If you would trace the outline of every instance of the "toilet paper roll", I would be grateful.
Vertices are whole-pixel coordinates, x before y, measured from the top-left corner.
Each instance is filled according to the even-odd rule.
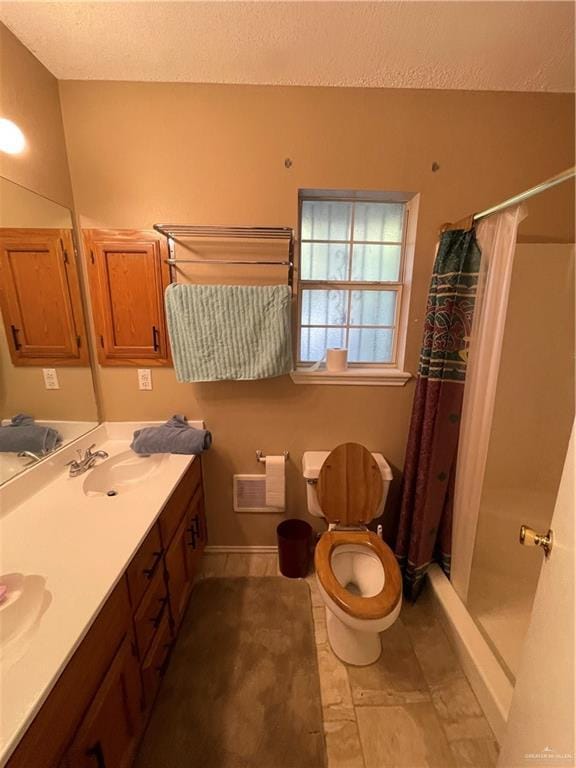
[[[266,505],[280,509],[285,509],[285,457],[281,455],[279,456],[266,456],[265,461],[266,472],[265,489]]]
[[[347,349],[343,348],[330,348],[326,350],[326,370],[334,372],[342,371],[347,369]]]

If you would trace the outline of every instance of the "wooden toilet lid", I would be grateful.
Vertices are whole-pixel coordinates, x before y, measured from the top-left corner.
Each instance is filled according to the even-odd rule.
[[[383,496],[384,486],[380,468],[371,453],[362,445],[355,443],[345,443],[336,447],[325,460],[320,470],[317,485],[317,498],[324,517],[331,523],[337,523],[343,526],[347,526],[370,522],[376,515]]]
[[[378,535],[370,531],[329,531],[321,536],[315,551],[315,567],[318,578],[323,588],[343,611],[354,617],[362,619],[381,619],[391,613],[397,606],[402,594],[401,572],[393,552]],[[377,555],[383,567],[385,578],[383,589],[376,595],[369,597],[355,595],[348,591],[337,579],[332,569],[331,557],[334,551],[340,546],[352,544],[365,546]]]

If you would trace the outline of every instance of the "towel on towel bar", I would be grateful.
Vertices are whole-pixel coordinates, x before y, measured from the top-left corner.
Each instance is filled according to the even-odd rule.
[[[56,429],[36,424],[32,416],[24,414],[18,414],[11,419],[11,424],[0,427],[0,452],[11,452],[18,453],[24,451],[29,451],[38,455],[45,455],[55,450],[62,441],[62,437]]]
[[[135,431],[130,447],[136,454],[147,455],[158,453],[191,454],[199,454],[211,447],[212,437],[210,431],[195,428],[189,425],[186,418],[182,415],[175,415],[164,424],[152,427],[146,427]]]
[[[291,330],[291,289],[286,285],[263,286],[202,285],[172,284],[166,288],[165,299],[168,327],[173,358],[178,382],[228,380],[249,380],[275,377],[292,371]]]

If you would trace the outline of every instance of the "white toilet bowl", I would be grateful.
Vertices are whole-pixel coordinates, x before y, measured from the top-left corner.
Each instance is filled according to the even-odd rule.
[[[397,618],[402,606],[401,590],[395,587],[391,603],[380,601],[386,585],[387,570],[390,566],[389,560],[383,562],[376,549],[366,544],[343,544],[334,546],[330,555],[330,568],[339,586],[346,593],[326,587],[317,569],[316,576],[319,590],[326,607],[327,631],[329,642],[334,652],[342,661],[355,666],[366,666],[377,661],[381,653],[380,633],[387,629]],[[332,536],[337,540],[339,531],[331,531]],[[353,600],[347,599],[347,593]],[[373,606],[375,599],[379,603]],[[323,556],[321,549],[319,555]]]

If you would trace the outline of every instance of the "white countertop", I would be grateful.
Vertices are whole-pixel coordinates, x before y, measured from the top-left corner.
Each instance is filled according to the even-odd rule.
[[[76,478],[69,478],[65,463],[75,456],[75,450],[96,443],[97,449],[106,449],[111,458],[128,449],[134,429],[144,425],[124,422],[100,425],[47,461],[0,487],[0,578],[12,573],[42,577],[45,581],[44,609],[21,641],[12,645],[8,653],[0,646],[0,766],[4,766],[92,623],[194,457],[181,455],[165,455],[158,470],[125,492],[113,497],[84,495],[81,486],[92,470]],[[192,426],[203,426],[202,422],[190,422]]]

